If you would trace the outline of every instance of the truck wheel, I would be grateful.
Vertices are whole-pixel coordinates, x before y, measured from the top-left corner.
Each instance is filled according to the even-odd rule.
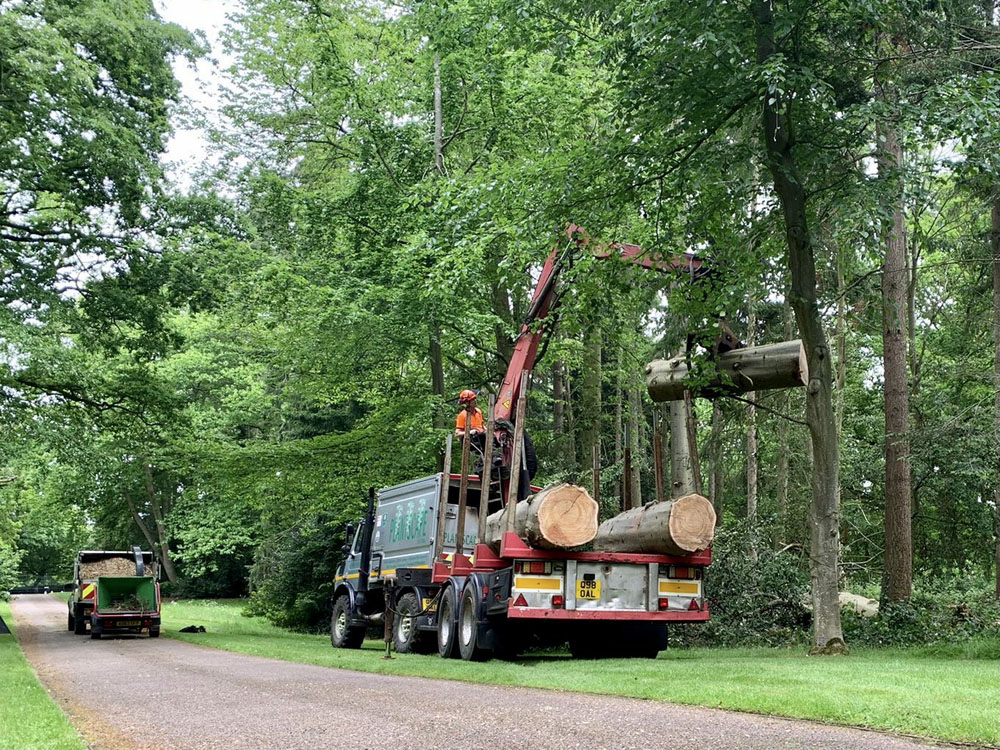
[[[350,598],[345,594],[337,598],[334,605],[331,621],[331,642],[334,647],[356,649],[360,648],[364,639],[365,629],[349,625],[351,613]]]
[[[457,605],[455,587],[449,585],[444,588],[438,608],[438,627],[437,631],[438,651],[439,655],[444,658],[456,658],[458,655],[456,647]]]
[[[428,642],[427,634],[418,630],[416,621],[421,609],[417,595],[411,592],[400,597],[396,604],[393,623],[393,633],[394,647],[397,653],[412,653],[423,654],[430,653],[433,649],[433,645]]]
[[[149,638],[158,638],[160,635],[160,627],[151,627],[149,630]]]
[[[101,639],[102,635],[102,628],[97,620],[95,616],[91,615],[91,628],[90,635],[91,639]]]
[[[75,631],[75,618],[72,612],[68,612],[68,631]]]
[[[464,588],[459,608],[457,635],[460,653],[463,660],[470,661],[485,661],[491,657],[492,652],[479,646],[479,635],[478,600],[477,593],[471,584]]]
[[[87,619],[81,607],[75,607],[75,615],[73,616],[74,624],[74,633],[78,635],[86,634],[87,624]]]

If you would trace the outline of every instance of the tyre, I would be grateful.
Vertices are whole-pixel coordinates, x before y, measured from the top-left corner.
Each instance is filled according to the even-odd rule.
[[[101,639],[102,635],[102,628],[94,615],[91,615],[91,624],[90,635],[91,639]]]
[[[439,655],[444,658],[454,658],[458,656],[456,645],[457,615],[457,600],[455,587],[449,585],[443,590],[438,608],[438,627],[437,631],[438,651]]]
[[[394,647],[397,653],[412,653],[425,654],[433,651],[433,643],[429,641],[428,634],[417,629],[417,617],[421,610],[420,602],[416,594],[411,592],[405,594],[399,598],[396,604],[393,622],[393,635]]]
[[[331,642],[334,647],[356,649],[360,648],[364,639],[365,631],[364,627],[350,626],[351,608],[349,596],[344,594],[336,598],[331,619]]]
[[[160,628],[158,626],[149,628],[149,638],[158,638],[160,635]]]
[[[476,590],[470,585],[465,585],[459,607],[457,634],[459,651],[463,660],[470,661],[484,661],[489,659],[492,654],[491,650],[480,647],[479,639],[480,623],[478,614],[479,604]]]
[[[75,619],[74,615],[70,612],[68,612],[68,631],[75,631]]]
[[[73,616],[74,624],[74,633],[78,635],[85,634],[87,629],[87,619],[81,607],[75,607],[75,615]]]

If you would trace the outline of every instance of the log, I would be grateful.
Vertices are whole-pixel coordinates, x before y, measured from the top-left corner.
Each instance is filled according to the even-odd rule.
[[[514,532],[532,547],[540,549],[568,549],[588,543],[593,540],[598,528],[598,505],[583,487],[567,483],[559,483],[546,488],[516,504],[514,519]],[[498,552],[502,535],[507,529],[506,508],[492,514],[487,518],[485,542]]]
[[[714,536],[716,516],[712,503],[701,495],[692,493],[673,500],[654,503],[622,513],[602,523],[598,529],[593,546],[596,551],[678,555],[683,556],[698,552],[708,547]]]
[[[690,372],[685,358],[680,356],[665,360],[656,360],[645,366],[647,391],[654,402],[682,400],[687,388],[697,395],[709,396],[722,393],[741,393],[804,386],[808,380],[808,369],[806,355],[800,339],[778,343],[732,350],[719,355],[714,362],[707,362]]]

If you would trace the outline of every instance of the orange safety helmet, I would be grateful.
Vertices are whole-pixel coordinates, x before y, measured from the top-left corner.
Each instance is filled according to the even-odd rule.
[[[459,403],[462,404],[475,401],[478,394],[472,390],[466,389],[460,392],[459,399]]]

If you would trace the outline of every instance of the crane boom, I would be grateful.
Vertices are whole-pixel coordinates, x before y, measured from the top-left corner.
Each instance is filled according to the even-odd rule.
[[[496,420],[509,420],[515,412],[522,379],[533,370],[544,331],[538,323],[548,316],[555,300],[558,278],[565,266],[565,260],[571,251],[587,246],[591,241],[587,232],[577,225],[569,224],[565,232],[571,244],[567,247],[556,246],[550,253],[539,276],[526,319],[519,335],[494,408],[494,415]],[[600,259],[617,258],[648,269],[669,273],[689,273],[694,280],[707,275],[708,271],[702,260],[686,254],[662,255],[646,251],[637,245],[616,243],[595,251],[594,256]]]

